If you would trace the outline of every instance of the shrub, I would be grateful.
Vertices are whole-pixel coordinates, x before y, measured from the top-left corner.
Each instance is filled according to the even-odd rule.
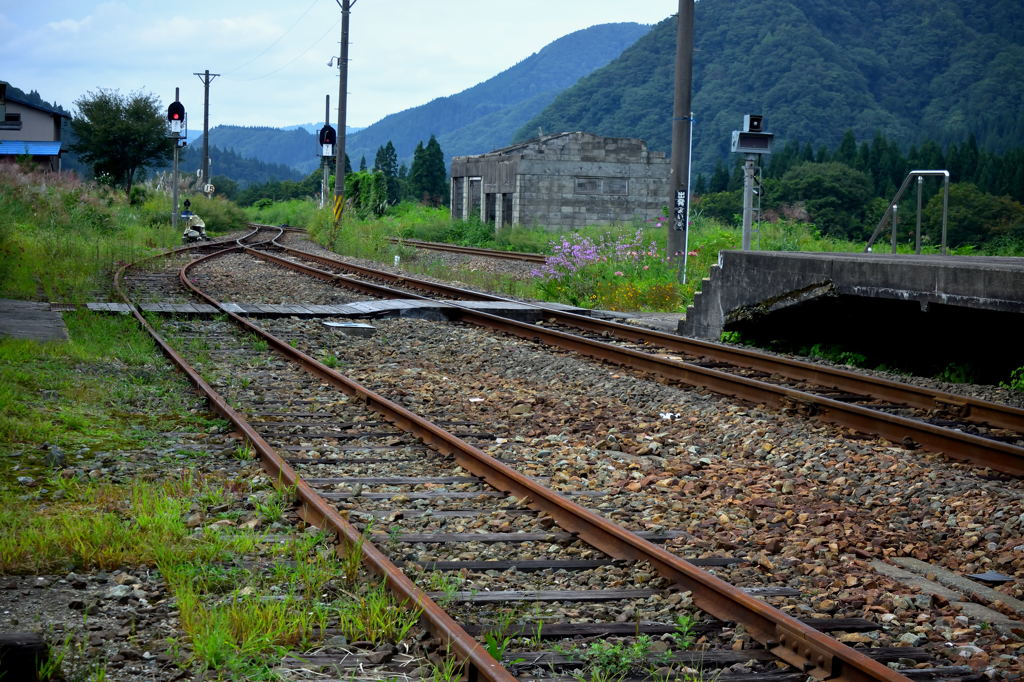
[[[830,162],[826,163],[803,163],[789,170],[783,177],[779,186],[779,200],[783,202],[802,202],[810,217],[823,234],[845,238],[866,238],[869,234],[865,226],[865,207],[872,194],[871,183],[866,174],[841,163]]]

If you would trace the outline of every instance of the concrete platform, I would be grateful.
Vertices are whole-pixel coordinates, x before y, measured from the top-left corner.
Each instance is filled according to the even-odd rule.
[[[1024,313],[1024,258],[897,255],[873,253],[814,253],[739,251],[723,251],[679,327],[682,335],[716,340],[729,323],[766,316],[782,309],[824,298],[841,296],[917,303],[925,313],[932,305],[1007,313]]]
[[[47,303],[4,299],[0,299],[0,336],[47,341],[60,341],[68,339],[67,329],[60,312],[51,310],[51,304]]]

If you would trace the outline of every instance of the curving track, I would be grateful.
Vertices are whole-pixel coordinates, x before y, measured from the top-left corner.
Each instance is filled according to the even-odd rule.
[[[675,664],[731,665],[747,662],[746,673],[733,672],[722,679],[802,679],[807,675],[824,679],[970,678],[965,668],[915,669],[906,664],[928,658],[921,650],[852,650],[820,632],[875,627],[868,622],[802,622],[714,576],[651,542],[672,537],[631,533],[486,454],[470,441],[489,438],[476,423],[448,424],[464,432],[445,429],[443,409],[430,421],[358,384],[242,317],[221,308],[240,334],[221,329],[217,391],[137,314],[168,354],[209,397],[216,410],[231,421],[257,451],[271,477],[298,490],[302,516],[312,524],[331,529],[347,546],[363,543],[366,532],[377,542],[363,544],[365,562],[409,602],[422,608],[425,621],[469,667],[469,678],[512,679],[460,622],[479,634],[497,631],[501,618],[487,605],[495,602],[593,604],[583,617],[590,630],[569,618],[560,626],[552,612],[536,641],[588,632],[590,637],[666,632],[664,623],[686,614],[690,601],[713,617],[741,625],[758,646],[735,651],[723,649],[731,640],[720,622],[705,619],[698,627],[708,637],[709,649],[697,653],[678,651],[668,658]],[[127,300],[200,297],[219,308],[219,302],[190,282],[190,272],[206,261],[269,241],[266,229],[239,240],[238,245],[186,262],[184,249],[175,253],[178,280],[189,290],[170,291],[165,270],[119,277],[118,286]],[[573,663],[548,652],[517,664],[532,677],[548,675]],[[626,605],[639,615],[650,609],[662,623],[617,623],[612,616]],[[176,322],[182,335],[206,333],[202,324],[193,320]],[[402,524],[386,535],[374,531],[373,519]],[[262,343],[274,351],[274,358],[254,362],[252,355]],[[480,584],[456,585],[444,577],[450,570]],[[396,566],[411,563],[424,587]],[[469,518],[471,531],[448,532],[449,524],[459,526]],[[794,667],[780,672],[768,654]],[[501,591],[490,580],[497,571],[502,574]],[[212,251],[217,245],[204,245],[195,251]]]

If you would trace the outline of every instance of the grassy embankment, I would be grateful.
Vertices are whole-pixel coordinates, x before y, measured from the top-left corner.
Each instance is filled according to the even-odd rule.
[[[170,227],[170,200],[166,195],[139,187],[133,192],[133,202],[117,190],[79,181],[71,174],[56,175],[31,172],[13,164],[0,164],[0,214],[5,218],[0,224],[0,297],[80,303],[109,297],[113,271],[120,265],[179,244],[182,236]],[[203,216],[212,233],[244,228],[245,215],[229,201],[193,197],[193,210]]]
[[[721,250],[741,248],[741,229],[695,215],[688,239],[686,283],[678,283],[676,266],[666,259],[667,230],[662,220],[615,226],[590,226],[567,233],[556,233],[540,228],[510,227],[497,232],[478,221],[450,221],[447,209],[408,204],[397,205],[380,218],[363,218],[347,213],[342,229],[332,230],[329,211],[318,211],[312,202],[295,200],[248,212],[254,221],[272,224],[285,223],[307,227],[320,242],[346,254],[391,263],[395,255],[402,257],[408,270],[452,277],[452,272],[431,264],[430,256],[413,258],[414,250],[388,242],[394,236],[517,251],[543,253],[552,256],[548,267],[537,268],[537,275],[525,281],[472,270],[456,270],[454,277],[467,283],[484,285],[507,293],[583,306],[628,311],[684,312]],[[754,244],[762,250],[839,252],[860,252],[864,244],[820,236],[813,225],[790,221],[762,223]]]
[[[184,637],[166,643],[182,667],[206,671],[204,679],[272,679],[271,663],[280,652],[317,641],[327,622],[354,641],[399,642],[416,616],[401,609],[377,583],[358,581],[358,552],[339,559],[323,536],[309,536],[279,545],[261,542],[265,531],[281,521],[292,502],[290,494],[253,481],[251,467],[241,475],[203,473],[202,451],[175,449],[180,439],[170,431],[195,432],[200,443],[206,433],[223,431],[225,423],[207,416],[203,405],[131,318],[79,311],[65,315],[70,341],[44,343],[0,337],[0,574],[29,574],[154,566],[173,593]],[[112,271],[121,263],[175,244],[180,239],[164,221],[170,203],[158,194],[132,206],[122,195],[64,177],[28,173],[11,166],[0,166],[0,211],[8,218],[0,227],[0,297],[80,301],[106,296]],[[62,669],[69,680],[105,680],[106,663],[86,656],[85,636],[56,642],[56,657],[45,665]],[[245,220],[238,209],[223,202],[193,202],[212,228],[235,229]],[[123,462],[151,460],[151,472],[116,481],[101,472]],[[261,557],[261,571],[249,571],[225,563],[243,554]],[[252,459],[247,447],[237,449],[238,459]],[[204,522],[196,528],[186,522],[198,513]],[[266,600],[259,596],[271,589],[282,599]],[[250,514],[252,523],[241,524],[241,514]],[[335,586],[324,599],[327,583]]]

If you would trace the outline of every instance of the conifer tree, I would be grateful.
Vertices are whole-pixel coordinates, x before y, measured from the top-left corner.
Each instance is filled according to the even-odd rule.
[[[449,198],[449,191],[447,171],[442,150],[434,135],[433,134],[425,147],[421,140],[415,148],[410,176],[410,189],[414,199],[436,206],[441,205],[447,205]]]

